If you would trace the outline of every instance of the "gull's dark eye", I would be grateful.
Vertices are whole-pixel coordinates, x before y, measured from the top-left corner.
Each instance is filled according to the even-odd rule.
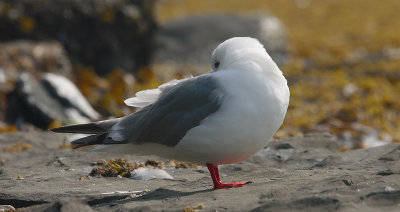
[[[220,63],[221,62],[216,62],[215,61],[214,66],[216,69],[219,67]]]

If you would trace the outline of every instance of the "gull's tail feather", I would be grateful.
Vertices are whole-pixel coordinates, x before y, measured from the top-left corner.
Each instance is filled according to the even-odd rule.
[[[110,144],[124,144],[128,142],[127,140],[119,141],[114,141],[111,137],[107,137],[108,133],[111,129],[121,118],[113,119],[85,124],[81,124],[71,125],[55,128],[50,129],[51,131],[59,133],[72,133],[89,134],[93,134],[73,141],[70,143],[74,144],[73,149],[80,148],[80,147],[87,146],[103,144],[105,145]]]
[[[70,125],[57,128],[53,128],[49,130],[59,133],[71,133],[92,134],[102,134],[107,133],[112,126],[118,122],[119,118],[115,119],[113,119],[97,122],[82,124]]]

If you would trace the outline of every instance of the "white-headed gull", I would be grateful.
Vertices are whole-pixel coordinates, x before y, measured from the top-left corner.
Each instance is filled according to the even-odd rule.
[[[78,147],[101,144],[95,148],[113,152],[146,155],[152,154],[207,166],[211,175],[215,189],[236,187],[240,187],[250,182],[222,183],[219,176],[218,165],[236,163],[246,159],[264,147],[282,124],[289,104],[289,89],[285,77],[258,40],[247,37],[236,37],[227,40],[220,44],[214,51],[212,55],[212,71],[199,76],[178,80],[173,80],[162,85],[155,89],[140,91],[136,96],[125,101],[126,105],[142,108],[136,112],[124,117],[92,123],[77,125],[73,125],[52,129],[55,132],[94,134],[71,142]]]

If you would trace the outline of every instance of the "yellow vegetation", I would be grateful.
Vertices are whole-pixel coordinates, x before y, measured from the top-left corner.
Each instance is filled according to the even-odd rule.
[[[251,13],[268,13],[278,17],[283,23],[287,30],[290,60],[281,68],[288,80],[291,91],[291,99],[286,119],[280,131],[276,133],[276,138],[280,138],[318,131],[329,131],[345,141],[349,136],[355,143],[343,145],[342,150],[367,146],[364,142],[367,136],[376,134],[376,139],[395,142],[400,142],[400,121],[399,116],[400,100],[400,14],[397,10],[400,6],[400,1],[390,0],[383,2],[372,0],[339,0],[331,1],[309,0],[250,0],[246,1],[236,0],[169,0],[156,3],[156,16],[161,23],[192,14],[208,12]],[[139,90],[153,88],[161,83],[148,68],[142,68],[136,75],[136,83],[132,83],[122,71],[117,69],[105,79],[98,78],[91,69],[77,70],[78,85],[92,104],[119,117],[133,111],[123,105],[123,100]]]
[[[330,1],[308,0],[251,0],[247,1],[233,0],[222,0],[218,1],[208,0],[201,1],[191,0],[170,0],[161,2],[157,6],[157,16],[160,21],[164,22],[196,13],[211,12],[224,12],[244,14],[255,13],[267,13],[277,16],[287,28],[289,46],[290,62],[281,68],[288,79],[291,91],[291,101],[286,120],[277,137],[282,137],[321,130],[327,130],[339,136],[350,133],[354,140],[362,141],[371,131],[378,130],[378,139],[396,141],[400,141],[400,121],[399,117],[400,105],[400,42],[400,15],[396,8],[400,8],[400,1],[390,0],[383,2],[372,0],[342,0]],[[363,145],[355,145],[350,148],[359,147]]]
[[[30,144],[23,142],[19,142],[14,145],[9,147],[8,147],[4,149],[3,148],[3,152],[11,153],[12,152],[20,152],[30,150],[33,148]]]

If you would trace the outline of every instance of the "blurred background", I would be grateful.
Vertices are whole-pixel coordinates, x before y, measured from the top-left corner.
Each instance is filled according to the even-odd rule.
[[[171,79],[204,73],[210,70],[210,56],[217,44],[232,36],[251,36],[259,39],[279,66],[288,80],[291,93],[290,105],[285,122],[275,137],[282,138],[315,132],[329,132],[337,136],[343,150],[376,146],[392,142],[400,142],[400,38],[400,1],[394,0],[379,1],[373,0],[249,0],[245,1],[235,0],[160,0],[156,1],[132,0],[18,0],[0,0],[0,132],[37,131],[72,123],[79,123],[126,115],[135,110],[124,105],[123,100],[134,95],[139,90],[157,87],[161,83]]]

